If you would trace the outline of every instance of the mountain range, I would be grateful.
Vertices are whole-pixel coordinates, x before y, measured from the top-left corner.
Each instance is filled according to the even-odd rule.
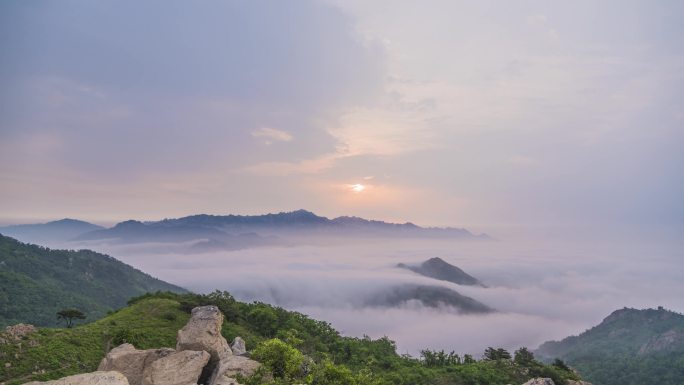
[[[93,242],[136,243],[147,242],[180,244],[193,243],[182,248],[188,252],[197,252],[217,250],[231,250],[265,246],[286,245],[314,236],[367,238],[376,237],[471,239],[489,240],[486,234],[475,235],[462,228],[421,227],[409,222],[399,224],[346,216],[329,219],[305,210],[261,215],[195,215],[178,218],[144,222],[135,220],[127,220],[108,228],[73,219],[66,219],[40,224],[0,227],[0,232],[26,242],[61,246],[70,242]]]

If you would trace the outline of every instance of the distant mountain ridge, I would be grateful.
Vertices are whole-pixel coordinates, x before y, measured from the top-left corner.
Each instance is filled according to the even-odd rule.
[[[9,225],[11,226],[0,227],[0,233],[26,242],[35,243],[45,243],[62,241],[74,238],[84,233],[104,229],[104,227],[80,220],[66,218],[45,223],[35,224]]]
[[[182,293],[187,290],[152,277],[109,256],[88,250],[55,250],[20,242],[12,238],[0,235],[0,327],[21,322],[42,326],[54,326],[56,312],[66,308],[76,308],[84,312],[90,320],[97,319],[109,311],[125,306],[128,299],[148,292],[167,291]]]
[[[129,236],[124,229],[130,228],[137,238],[163,241],[167,238],[186,240],[192,238],[218,239],[225,235],[240,235],[244,233],[256,233],[260,235],[272,235],[294,233],[307,233],[333,235],[376,236],[412,236],[423,237],[488,239],[486,234],[475,235],[464,229],[456,228],[427,228],[418,226],[409,222],[401,224],[345,216],[332,219],[320,216],[305,210],[261,215],[211,215],[203,214],[151,222],[124,221],[111,228],[92,231],[78,236],[78,240],[88,240],[125,237]]]
[[[436,258],[431,258],[418,265],[410,265],[402,263],[397,264],[397,267],[409,270],[421,275],[432,278],[462,285],[473,285],[485,287],[478,279],[477,279],[456,266],[450,264],[440,258],[434,257]]]
[[[567,337],[561,341],[550,341],[543,344],[536,350],[535,355],[546,360],[560,358],[580,371],[587,380],[597,385],[641,385],[645,384],[680,385],[684,375],[684,315],[661,308],[637,310],[639,309],[625,308],[614,311],[598,325],[576,336]]]

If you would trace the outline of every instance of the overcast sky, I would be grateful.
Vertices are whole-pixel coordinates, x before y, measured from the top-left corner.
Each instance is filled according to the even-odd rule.
[[[130,218],[155,219],[198,213],[266,213],[304,208],[326,216],[350,215],[431,225],[574,224],[683,225],[684,213],[684,3],[680,1],[339,1],[58,1],[9,0],[0,2],[0,221],[17,222],[73,217],[105,222]]]

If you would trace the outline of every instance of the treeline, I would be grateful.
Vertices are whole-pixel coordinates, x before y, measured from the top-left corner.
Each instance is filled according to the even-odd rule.
[[[227,292],[217,291],[208,295],[164,293],[149,294],[131,299],[130,304],[150,298],[164,298],[178,301],[182,310],[188,312],[196,306],[217,305],[227,318],[222,329],[224,336],[229,340],[239,335],[244,338],[253,357],[264,364],[263,369],[251,378],[239,380],[246,385],[303,383],[315,385],[402,385],[439,384],[470,385],[485,384],[498,385],[522,383],[533,377],[550,377],[557,383],[563,383],[568,379],[579,379],[576,375],[564,365],[546,365],[536,360],[527,347],[516,350],[513,355],[501,348],[488,348],[480,359],[467,355],[461,357],[453,352],[423,350],[420,357],[397,354],[395,343],[387,337],[372,339],[366,336],[359,338],[341,336],[329,323],[312,319],[303,314],[260,302],[244,303],[236,300]]]

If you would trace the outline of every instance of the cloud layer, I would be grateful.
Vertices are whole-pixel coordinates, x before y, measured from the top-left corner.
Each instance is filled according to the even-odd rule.
[[[110,246],[108,251],[118,258],[163,279],[197,291],[228,290],[242,300],[259,300],[278,304],[330,322],[346,335],[379,337],[386,335],[397,341],[400,352],[418,353],[423,348],[442,349],[479,355],[487,346],[501,346],[511,350],[524,345],[533,348],[544,341],[578,333],[598,323],[614,310],[627,306],[640,308],[662,306],[678,311],[684,310],[684,302],[679,295],[684,277],[681,268],[681,248],[652,244],[575,243],[562,244],[497,242],[391,241],[365,241],[306,246],[267,248],[208,254],[186,255],[159,253],[154,245]],[[432,309],[410,302],[399,308],[377,308],[360,305],[359,298],[380,289],[404,283],[443,285],[482,302],[500,311],[489,315],[461,315],[451,309]],[[431,257],[440,257],[482,280],[489,288],[462,286],[423,277],[395,266],[399,262],[419,262]]]

